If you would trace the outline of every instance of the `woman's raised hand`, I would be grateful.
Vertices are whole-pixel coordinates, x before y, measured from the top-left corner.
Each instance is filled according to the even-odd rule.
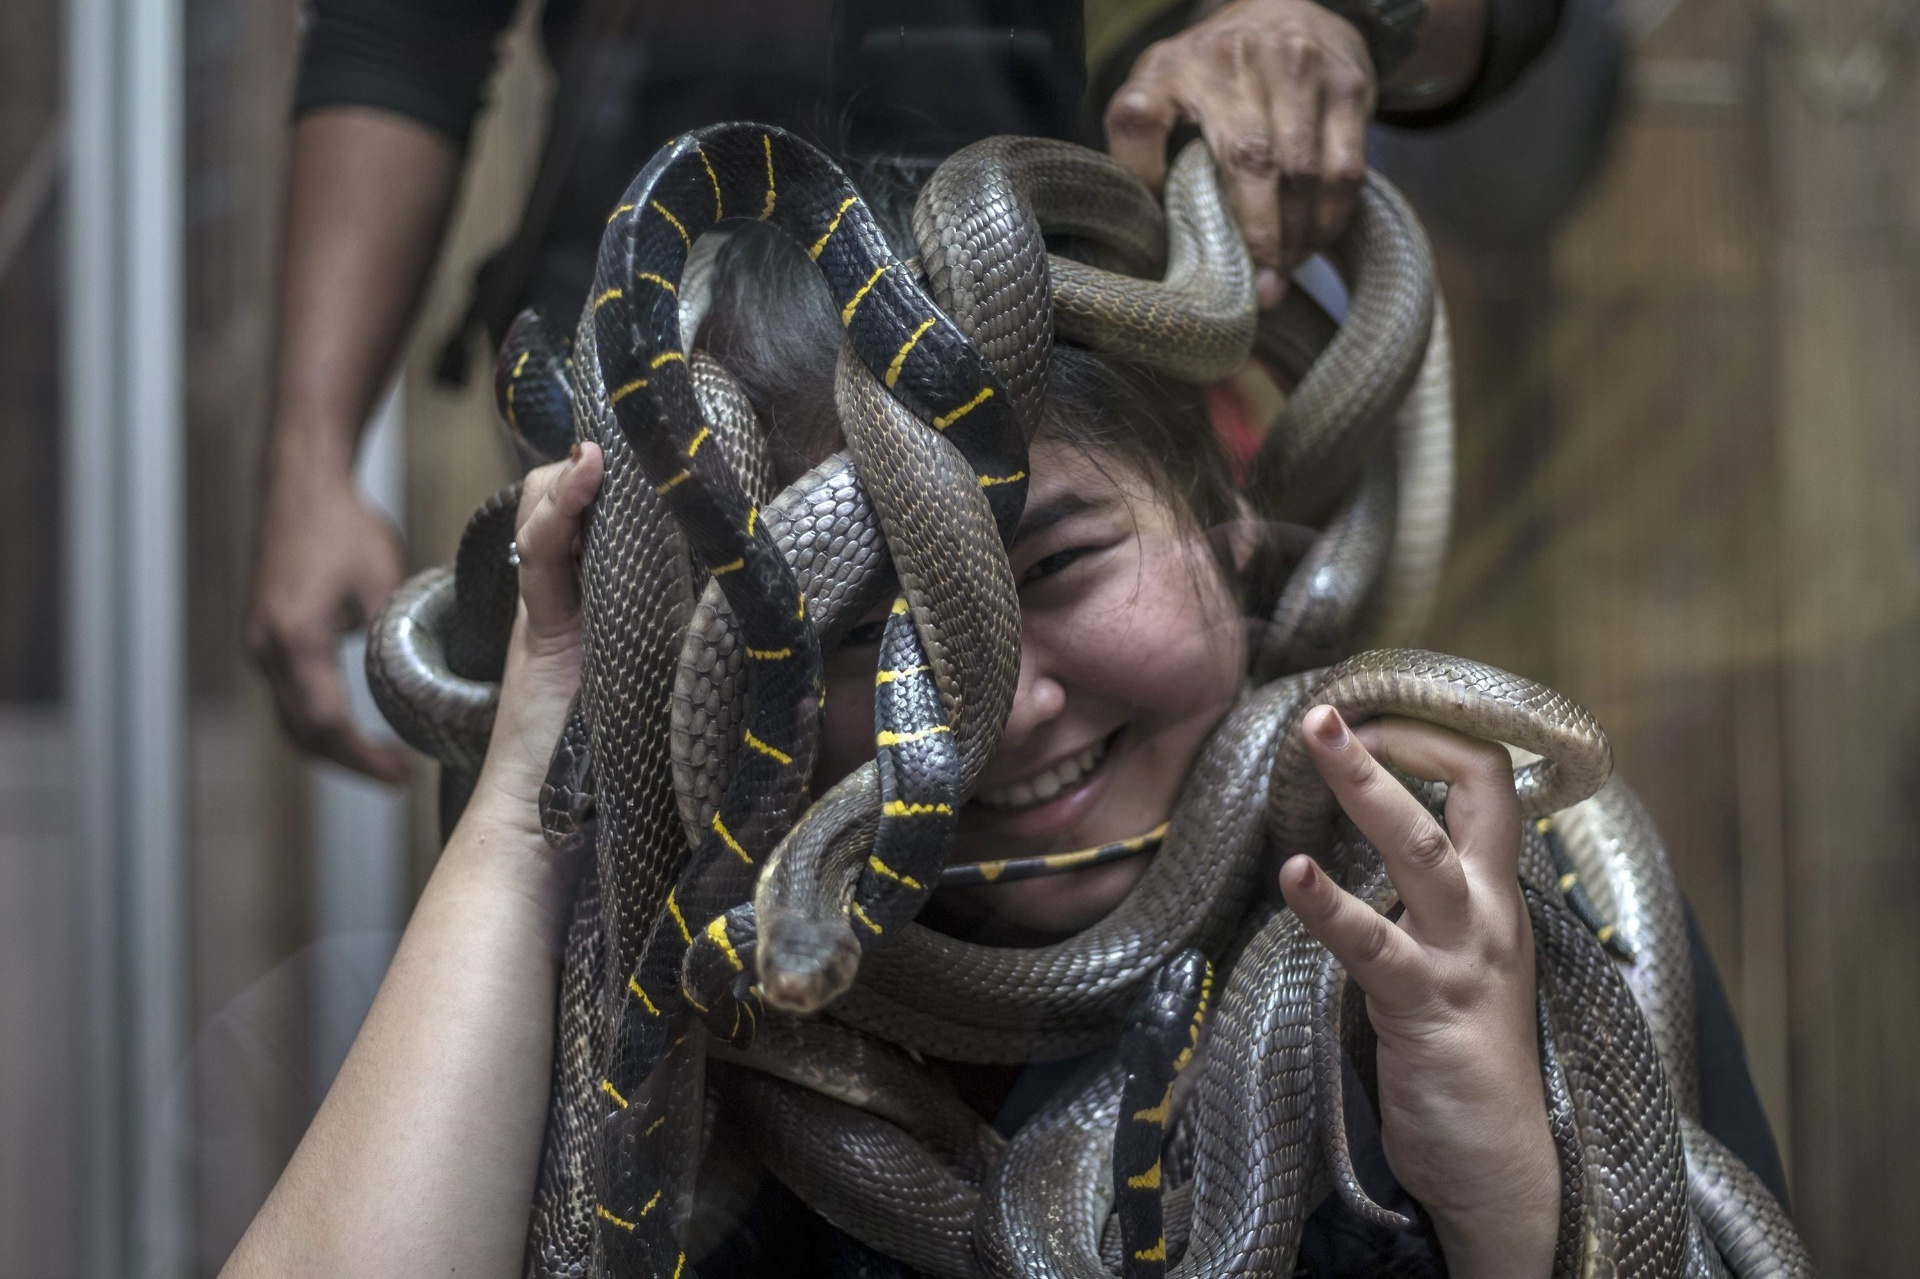
[[[1559,1165],[1548,1124],[1538,1056],[1533,936],[1517,877],[1521,823],[1505,749],[1419,721],[1386,718],[1350,730],[1331,706],[1310,709],[1302,726],[1311,757],[1348,816],[1379,850],[1405,909],[1394,922],[1335,885],[1308,856],[1295,856],[1282,868],[1279,881],[1289,906],[1364,990],[1377,1039],[1382,1142],[1397,1179],[1431,1213],[1453,1275],[1547,1276],[1551,1271],[1559,1208]],[[1409,776],[1448,783],[1445,829],[1382,765],[1382,760]]]
[[[222,1274],[230,1279],[411,1274],[518,1275],[526,1247],[527,1214],[546,1124],[561,949],[572,897],[571,863],[555,857],[539,831],[538,792],[580,674],[581,615],[576,551],[582,514],[600,486],[603,462],[598,447],[586,444],[568,461],[529,474],[516,520],[521,602],[514,625],[492,739],[475,795],[435,866],[375,1000],[314,1123]]]
[[[603,480],[603,458],[598,444],[577,445],[570,459],[530,471],[524,483],[515,527],[521,600],[514,625],[491,742],[476,793],[476,802],[484,798],[497,816],[538,834],[538,796],[570,702],[580,680],[581,622],[578,558],[581,519]]]

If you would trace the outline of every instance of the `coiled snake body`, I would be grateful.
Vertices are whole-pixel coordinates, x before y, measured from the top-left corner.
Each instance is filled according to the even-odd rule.
[[[534,318],[515,326],[499,363],[502,409],[529,457],[549,455],[565,428],[605,449],[607,474],[583,541],[583,688],[542,797],[549,837],[592,841],[595,853],[567,938],[550,1121],[528,1251],[532,1275],[681,1275],[701,1223],[695,1183],[716,1103],[772,1172],[841,1229],[925,1272],[944,1275],[1287,1274],[1312,1204],[1329,1187],[1374,1221],[1395,1219],[1361,1190],[1345,1154],[1339,1057],[1370,1061],[1366,1026],[1324,950],[1266,892],[1277,852],[1306,851],[1385,910],[1392,885],[1306,763],[1295,720],[1324,700],[1350,715],[1413,714],[1538,754],[1517,776],[1530,825],[1521,875],[1539,950],[1541,1051],[1565,1197],[1557,1274],[1808,1273],[1781,1209],[1696,1123],[1686,953],[1663,849],[1619,782],[1598,725],[1565,698],[1487,666],[1413,650],[1380,650],[1252,687],[1207,741],[1141,882],[1108,918],[1053,946],[994,949],[911,922],[939,878],[954,812],[996,747],[1018,668],[1018,606],[1002,545],[1017,520],[1055,333],[1195,380],[1225,376],[1256,347],[1296,388],[1252,470],[1259,513],[1332,519],[1271,622],[1281,650],[1308,631],[1347,639],[1383,567],[1395,593],[1371,610],[1405,632],[1431,597],[1450,475],[1444,341],[1424,238],[1392,188],[1370,177],[1345,246],[1352,310],[1340,327],[1297,298],[1256,327],[1249,264],[1201,146],[1180,155],[1162,207],[1110,160],[1060,143],[990,138],[943,165],[915,206],[918,264],[897,261],[851,185],[817,152],[775,129],[733,124],[676,139],[637,178],[608,225],[593,294],[570,353]],[[775,495],[751,408],[721,367],[686,346],[679,322],[684,263],[702,231],[733,216],[770,220],[808,249],[829,285],[847,335],[835,387],[848,449]],[[500,579],[511,582],[497,516],[471,534],[458,574],[417,578],[381,618],[368,666],[388,717],[457,773],[478,765],[498,674]],[[807,805],[820,702],[819,655],[890,594],[873,762]],[[1119,1041],[1121,1061],[1091,1064],[1007,1144],[992,1135],[916,1055],[995,1063],[1070,1057]],[[1048,255],[1041,232],[1069,232],[1127,275]],[[468,615],[497,641],[459,667],[451,638]],[[1589,923],[1567,906],[1558,858],[1590,886]],[[1588,924],[1611,911],[1625,968]],[[1212,1014],[1199,1021],[1207,958],[1219,966]]]

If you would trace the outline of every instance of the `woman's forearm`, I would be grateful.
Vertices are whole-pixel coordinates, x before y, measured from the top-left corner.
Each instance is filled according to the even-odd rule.
[[[508,1278],[519,1274],[547,1105],[558,948],[567,896],[561,874],[524,811],[492,812],[512,802],[482,790],[449,843],[425,890],[378,995],[331,1091],[276,1188],[222,1274],[233,1277],[313,1275],[335,1277],[437,1273]]]

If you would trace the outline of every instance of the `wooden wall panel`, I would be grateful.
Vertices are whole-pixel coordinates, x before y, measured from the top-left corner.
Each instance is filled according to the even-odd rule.
[[[1920,1094],[1911,1081],[1920,1037],[1920,841],[1915,832],[1920,772],[1920,362],[1920,200],[1916,200],[1914,135],[1920,120],[1920,97],[1910,80],[1867,119],[1849,120],[1810,101],[1778,57],[1769,64],[1779,288],[1781,572],[1785,646],[1784,715],[1794,1133],[1802,1221],[1819,1254],[1833,1272],[1882,1275],[1911,1272],[1920,1223],[1910,1206],[1920,1188]],[[1854,38],[1853,6],[1836,6],[1813,31],[1822,41]]]
[[[1773,661],[1771,604],[1750,589],[1771,572],[1750,532],[1771,523],[1774,503],[1771,283],[1764,132],[1740,86],[1755,46],[1741,11],[1702,4],[1682,8],[1641,51],[1643,71],[1606,180],[1555,246],[1553,348],[1556,449],[1544,498],[1556,513],[1549,553],[1556,670],[1563,685],[1599,713],[1613,734],[1622,775],[1644,795],[1672,846],[1678,871],[1737,1009],[1744,993],[1737,743],[1745,672]],[[1721,68],[1737,96],[1713,104],[1661,94],[1676,66]],[[1775,1093],[1775,1119],[1784,1124],[1785,1097]]]
[[[1741,1021],[1756,1083],[1787,1158],[1797,1214],[1824,1274],[1890,1277],[1910,1272],[1920,1220],[1904,1208],[1920,1187],[1920,1091],[1910,1082],[1920,1011],[1920,559],[1920,241],[1920,94],[1908,78],[1859,119],[1810,94],[1799,69],[1741,0],[1685,0],[1637,51],[1633,95],[1602,180],[1545,254],[1494,262],[1442,253],[1460,341],[1461,522],[1434,644],[1534,673],[1584,700],[1610,727],[1622,772],[1657,814]],[[1871,5],[1803,5],[1814,47],[1840,54],[1882,28]]]

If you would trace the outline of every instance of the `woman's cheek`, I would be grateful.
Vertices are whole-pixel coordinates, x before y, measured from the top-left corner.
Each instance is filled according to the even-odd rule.
[[[1183,718],[1226,709],[1238,691],[1244,666],[1244,630],[1224,586],[1211,579],[1217,572],[1210,562],[1196,567],[1167,547],[1154,547],[1144,556],[1138,579],[1131,572],[1123,577],[1153,584],[1151,589],[1131,589],[1131,583],[1116,581],[1113,598],[1088,611],[1089,626],[1079,627],[1069,640],[1082,672],[1109,693],[1159,717]]]

